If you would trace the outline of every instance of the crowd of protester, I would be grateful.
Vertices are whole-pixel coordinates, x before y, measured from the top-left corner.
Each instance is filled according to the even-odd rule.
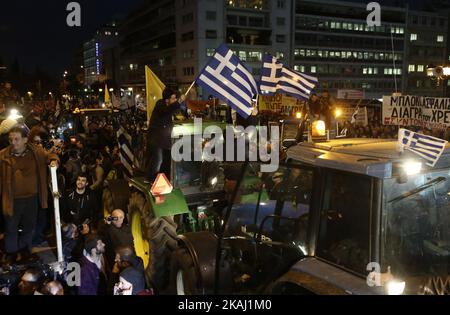
[[[153,288],[146,282],[143,261],[135,253],[133,236],[127,221],[127,209],[109,209],[105,214],[104,192],[109,180],[124,178],[125,170],[120,157],[116,134],[121,125],[131,136],[133,148],[143,147],[142,130],[146,122],[146,114],[135,109],[122,111],[117,115],[98,116],[85,120],[71,114],[81,104],[65,101],[63,106],[50,105],[38,106],[29,106],[30,112],[22,111],[23,119],[5,118],[0,125],[0,191],[2,198],[0,221],[0,234],[4,234],[4,243],[0,269],[6,270],[14,265],[39,263],[39,257],[31,251],[33,247],[48,246],[47,240],[54,239],[53,223],[53,197],[50,191],[48,165],[58,166],[58,185],[60,193],[60,207],[62,227],[63,254],[66,263],[79,262],[81,276],[76,286],[69,285],[65,274],[55,276],[35,266],[24,270],[16,286],[3,287],[0,280],[0,294],[87,295],[130,295],[153,294]],[[180,102],[185,100],[174,91],[165,89],[162,99],[156,105],[149,128],[151,136],[149,140],[150,151],[154,153],[150,160],[152,166],[145,173],[152,180],[160,171],[170,175],[170,151],[173,113],[181,108]],[[398,139],[398,126],[383,126],[378,118],[369,120],[367,127],[347,122],[339,128],[345,131],[346,137],[361,138]],[[309,105],[310,114],[324,119],[328,126],[334,122],[332,115],[334,108],[333,99],[325,92],[320,96],[312,95]],[[449,140],[450,132],[411,128],[410,129]],[[72,132],[76,123],[77,133]],[[143,160],[143,156],[137,156],[137,160]]]
[[[146,121],[146,114],[133,110],[122,111],[116,115],[95,116],[86,121],[77,116],[71,114],[80,104],[67,101],[64,106],[32,106],[19,107],[23,118],[7,118],[2,121],[0,127],[0,191],[2,195],[2,214],[0,218],[0,232],[4,245],[0,247],[0,294],[89,295],[115,294],[120,295],[152,294],[152,288],[145,282],[143,262],[135,253],[132,234],[127,222],[127,209],[118,209],[105,213],[103,202],[103,192],[108,180],[124,178],[124,168],[120,158],[116,132],[121,125],[133,138],[133,146],[139,147],[143,137],[138,137]],[[76,262],[80,264],[81,277],[76,285],[70,286],[64,274],[45,272],[39,267],[41,259],[32,248],[54,246],[53,196],[50,191],[49,165],[58,167],[58,189],[60,193],[60,208],[64,259],[66,263]],[[15,266],[33,266],[26,269],[16,283],[10,281],[8,286],[3,286],[2,280]],[[77,124],[77,133],[73,133],[75,124]]]

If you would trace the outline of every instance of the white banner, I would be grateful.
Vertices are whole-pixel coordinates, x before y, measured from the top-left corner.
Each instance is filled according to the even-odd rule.
[[[343,89],[339,89],[337,92],[337,98],[340,99],[355,99],[359,100],[360,99],[364,99],[365,94],[363,90],[359,90]]]
[[[383,96],[383,125],[414,126],[431,129],[436,128],[441,129],[445,129],[450,126],[450,98],[420,97],[422,96]]]

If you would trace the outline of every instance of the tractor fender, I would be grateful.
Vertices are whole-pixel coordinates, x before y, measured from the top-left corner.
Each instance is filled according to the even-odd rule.
[[[179,241],[180,245],[186,247],[193,260],[195,269],[196,270],[200,288],[211,290],[214,288],[215,274],[215,269],[216,253],[218,242],[218,238],[216,234],[208,231],[202,231],[200,232],[192,232],[179,235]]]

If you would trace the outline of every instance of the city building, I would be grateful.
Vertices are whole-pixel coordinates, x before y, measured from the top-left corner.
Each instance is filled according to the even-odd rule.
[[[379,99],[383,96],[395,93],[429,95],[442,95],[443,91],[425,75],[428,64],[445,64],[448,60],[448,10],[438,13],[414,11],[404,2],[389,1],[389,5],[382,5],[381,26],[371,26],[367,25],[367,3],[330,0],[187,0],[180,1],[170,0],[148,1],[124,20],[120,30],[122,37],[120,52],[120,80],[123,88],[144,90],[145,84],[145,65],[149,66],[167,85],[179,87],[183,91],[191,84],[221,43],[226,43],[247,66],[257,79],[260,75],[262,55],[270,53],[295,70],[319,77],[317,92],[327,89],[334,95],[347,90],[359,91],[366,99]],[[208,97],[198,90],[201,97]]]
[[[118,32],[117,22],[114,21],[106,25],[96,32],[95,36],[90,40],[84,43],[83,48],[83,65],[85,77],[84,81],[85,85],[89,86],[98,81],[112,80],[117,81],[116,75],[118,71],[118,64],[115,63],[118,58],[119,30]]]
[[[405,78],[405,42],[406,12],[405,8],[388,7],[382,6],[381,26],[368,26],[367,21],[368,12],[365,3],[322,0],[296,0],[295,30],[294,67],[297,71],[309,73],[319,77],[320,85],[318,89],[329,89],[332,94],[337,94],[338,90],[343,89],[362,90],[366,99],[377,99],[395,92],[401,92]]]
[[[262,57],[265,52],[278,56],[281,60],[289,62],[293,51],[291,38],[292,0],[271,1],[267,0],[226,1],[220,0],[200,0],[164,1],[147,1],[142,7],[131,14],[124,22],[121,29],[123,37],[121,52],[121,86],[141,89],[144,85],[144,69],[146,64],[167,84],[176,86],[183,90],[190,85],[220,44],[225,42],[245,63],[256,77],[260,74]]]
[[[440,96],[444,96],[444,88],[449,82],[443,82],[438,85],[436,81],[432,81],[427,75],[427,65],[442,66],[448,64],[449,60],[449,56],[447,52],[448,40],[448,16],[446,11],[437,13],[420,11],[408,11],[408,21],[407,32],[404,39],[408,42],[407,49],[408,70],[407,81],[407,85],[405,94],[415,95]]]
[[[157,76],[163,80],[166,85],[176,81],[176,29],[175,0],[164,0],[156,1],[146,0],[143,5],[131,13],[121,24],[120,30],[121,34],[120,51],[120,78],[121,86],[130,91],[134,90],[135,94],[141,93],[145,86],[145,66],[147,65],[154,71]]]

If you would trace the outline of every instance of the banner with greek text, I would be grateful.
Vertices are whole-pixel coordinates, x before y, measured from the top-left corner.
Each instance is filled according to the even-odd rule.
[[[405,96],[383,96],[383,124],[386,125],[409,126],[415,126],[430,129],[436,128],[439,129],[445,129],[450,126],[450,98],[423,97],[421,96]]]
[[[289,112],[295,113],[297,112],[301,112],[304,106],[305,102],[301,100],[282,94],[275,94],[270,96],[266,95],[259,95],[259,111],[271,111],[273,112],[289,114]]]

